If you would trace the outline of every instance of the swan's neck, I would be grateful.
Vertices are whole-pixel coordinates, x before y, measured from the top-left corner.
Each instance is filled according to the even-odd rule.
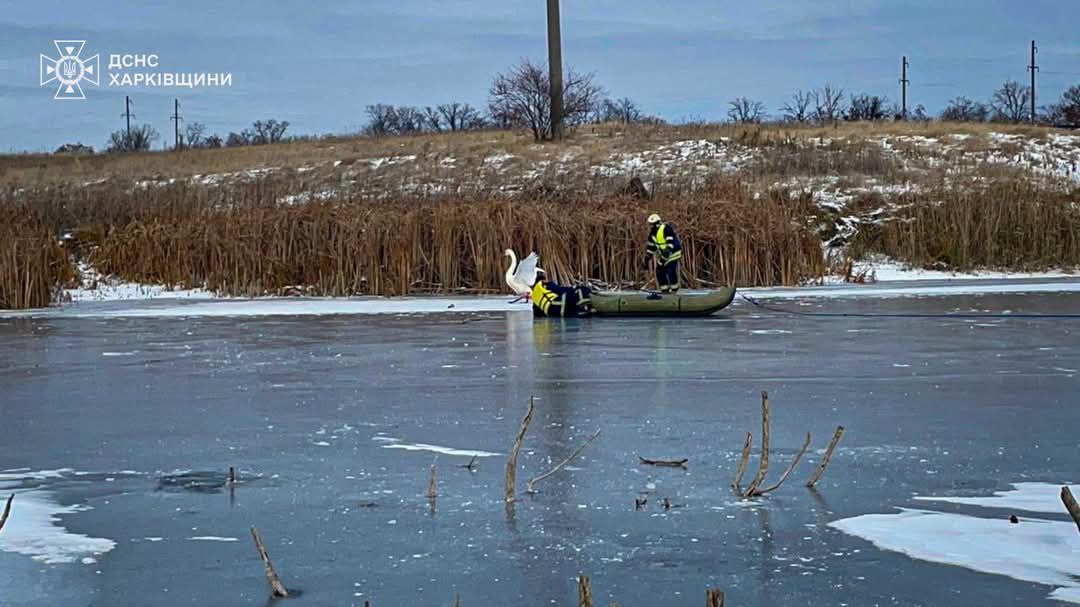
[[[507,270],[507,275],[512,275],[516,267],[518,262],[515,254],[513,250],[508,250],[508,255],[510,258],[510,264]]]

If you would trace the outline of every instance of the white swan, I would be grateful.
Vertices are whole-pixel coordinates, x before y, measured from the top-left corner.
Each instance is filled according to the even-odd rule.
[[[505,281],[512,291],[518,296],[527,298],[531,295],[532,287],[536,283],[539,257],[535,252],[531,252],[526,258],[518,262],[515,252],[511,249],[506,249],[504,254],[510,258],[510,264],[505,274]]]

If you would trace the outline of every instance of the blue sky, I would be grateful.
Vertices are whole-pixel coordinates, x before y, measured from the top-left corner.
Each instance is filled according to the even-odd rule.
[[[425,105],[460,99],[484,107],[490,76],[524,57],[546,60],[545,0],[409,0],[170,2],[0,2],[0,152],[50,150],[63,143],[79,141],[101,149],[110,131],[121,127],[125,93],[134,98],[136,119],[171,135],[172,98],[180,96],[183,116],[224,135],[262,117],[289,120],[291,134],[355,132],[364,122],[364,106],[378,102]],[[733,2],[725,0],[563,0],[564,60],[577,71],[592,71],[613,96],[634,98],[644,110],[672,120],[725,118],[727,100],[742,95],[763,101],[774,114],[791,92],[831,82],[851,92],[869,92],[897,99],[900,56],[906,54],[910,62],[909,106],[921,103],[936,114],[956,94],[984,100],[1006,78],[1026,81],[1029,41],[1037,39],[1040,49],[1039,104],[1058,98],[1066,86],[1080,83],[1080,40],[1076,0],[943,0],[930,1],[838,0]],[[232,72],[232,87],[199,89],[128,88],[86,86],[86,101],[54,101],[55,87],[39,87],[39,53],[55,55],[52,39],[87,39],[83,56],[100,53],[105,71],[108,53],[155,53],[164,72]]]

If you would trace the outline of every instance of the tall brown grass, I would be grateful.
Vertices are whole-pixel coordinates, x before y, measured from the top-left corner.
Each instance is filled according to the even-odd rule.
[[[57,285],[70,282],[75,278],[75,272],[66,254],[34,211],[26,206],[0,205],[0,308],[25,308],[44,307],[50,303],[53,290]]]
[[[136,281],[208,288],[235,296],[271,294],[291,286],[305,286],[318,295],[396,295],[438,292],[504,292],[505,248],[540,252],[543,266],[564,282],[592,280],[610,284],[642,283],[646,276],[643,260],[647,214],[658,212],[677,227],[684,242],[684,274],[691,284],[793,284],[805,278],[820,276],[824,269],[819,242],[799,221],[805,215],[804,202],[777,195],[755,201],[737,181],[719,179],[693,195],[645,201],[618,196],[560,197],[545,200],[465,199],[324,202],[292,206],[241,206],[179,214],[148,212],[108,233],[90,258],[98,270]]]
[[[1038,270],[1042,269],[1080,266],[1080,190],[1069,191],[1032,181],[1013,180],[939,187],[905,194],[890,219],[875,226],[864,225],[851,248],[856,258],[866,253],[882,253],[918,266],[958,270],[989,268]]]

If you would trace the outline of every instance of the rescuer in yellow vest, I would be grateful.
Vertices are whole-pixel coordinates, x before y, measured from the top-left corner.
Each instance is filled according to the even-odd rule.
[[[652,260],[655,264],[655,271],[657,286],[661,293],[677,293],[680,287],[679,274],[679,261],[682,257],[682,248],[681,243],[674,229],[671,225],[664,223],[659,215],[654,213],[647,218],[650,227],[645,264],[648,265]]]
[[[585,286],[569,287],[559,285],[553,281],[547,279],[546,272],[538,267],[537,272],[537,279],[533,286],[531,299],[534,316],[558,317],[577,316],[586,316],[592,312],[591,299],[591,290]]]

